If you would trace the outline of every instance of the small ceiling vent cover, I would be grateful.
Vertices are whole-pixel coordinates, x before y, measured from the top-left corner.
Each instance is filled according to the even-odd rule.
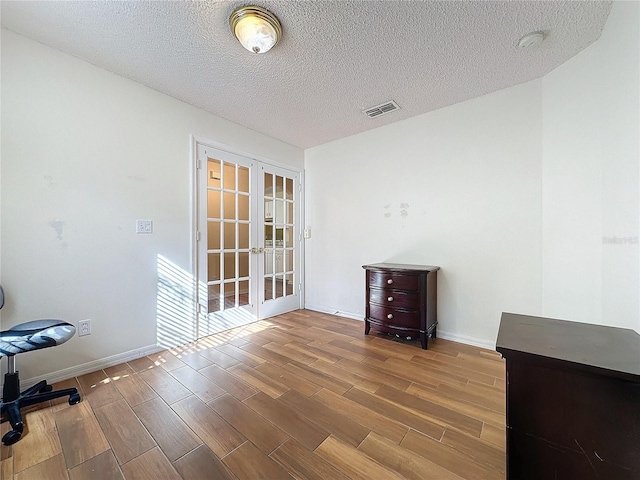
[[[389,101],[384,103],[377,106],[371,107],[365,110],[364,109],[364,113],[371,118],[373,118],[395,111],[401,108],[393,101]]]

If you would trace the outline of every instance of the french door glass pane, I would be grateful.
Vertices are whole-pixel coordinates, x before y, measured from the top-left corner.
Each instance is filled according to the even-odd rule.
[[[220,213],[221,209],[220,208],[220,191],[209,190],[207,193],[208,204],[207,205],[207,214],[208,218],[213,219],[221,219]]]
[[[249,168],[241,166],[238,166],[238,191],[244,193],[249,193],[250,183]]]
[[[238,276],[242,278],[243,277],[249,277],[249,252],[240,252],[238,255],[239,265],[239,269]]]
[[[240,306],[249,305],[249,280],[239,281],[238,285],[239,291],[238,289],[239,297],[238,302]]]
[[[273,175],[268,173],[265,173],[265,184],[264,186],[265,190],[265,194],[266,196],[266,192],[271,192],[270,195],[273,196]]]
[[[208,168],[207,183],[208,187],[220,188],[221,184],[221,164],[219,160],[209,159],[207,163],[208,163]]]
[[[284,207],[285,205],[283,200],[275,200],[275,210],[274,215],[276,223],[280,223],[280,224],[285,222],[284,211]]]
[[[236,169],[236,164],[224,163],[224,190],[236,190],[236,185],[235,181],[236,175],[235,173]]]
[[[220,234],[221,230],[219,221],[215,221],[209,220],[207,223],[207,246],[208,250],[220,249]]]
[[[293,247],[293,229],[290,227],[288,227],[284,229],[284,244],[282,244],[286,247]]]
[[[291,178],[287,178],[286,181],[286,199],[289,200],[293,201],[293,179]],[[293,219],[293,216],[289,217]]]
[[[269,224],[265,224],[264,228],[265,234],[265,246],[270,249],[273,245],[273,226]]]
[[[294,221],[294,206],[293,202],[288,202],[287,205],[287,211],[286,222],[289,223],[293,223]]]
[[[284,296],[284,291],[283,287],[284,277],[281,275],[277,275],[275,278],[275,298],[279,298]]]
[[[225,191],[223,200],[224,202],[224,219],[236,219],[236,204],[235,200],[236,196],[235,193],[231,193]]]
[[[238,196],[238,220],[249,221],[250,206],[249,201],[249,196],[240,194]]]
[[[249,223],[238,223],[239,235],[238,234],[239,241],[239,249],[249,249]]]
[[[286,274],[285,277],[285,285],[286,291],[285,295],[290,296],[288,295],[293,295],[294,290],[293,287],[294,283],[293,282],[293,274]]]
[[[265,276],[264,285],[264,293],[265,301],[271,300],[275,298],[273,294],[273,280],[271,276]]]
[[[236,270],[236,266],[235,261],[236,255],[234,252],[230,253],[224,252],[224,276],[225,280],[231,279],[235,277]]]
[[[222,285],[224,290],[224,296],[223,294],[224,302],[224,309],[234,308],[236,305],[236,295],[235,282],[231,281],[232,282],[226,282]]]
[[[223,226],[224,230],[224,247],[225,251],[232,250],[236,249],[236,230],[235,232],[236,222],[224,222]]]
[[[220,284],[208,285],[208,308],[209,312],[220,311]]]
[[[220,253],[208,253],[208,280],[209,282],[213,281],[220,280]]]

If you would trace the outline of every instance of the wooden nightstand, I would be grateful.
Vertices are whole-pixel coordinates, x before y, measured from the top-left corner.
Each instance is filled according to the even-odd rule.
[[[427,340],[429,336],[436,338],[437,318],[437,266],[430,266],[381,263],[362,266],[366,272],[366,297],[365,334],[369,333],[371,326],[382,332],[394,334],[405,337],[419,337],[423,349],[427,349]]]

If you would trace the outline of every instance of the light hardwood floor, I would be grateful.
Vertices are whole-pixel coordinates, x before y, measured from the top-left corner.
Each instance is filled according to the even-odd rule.
[[[365,337],[363,322],[302,310],[212,336],[198,342],[59,383],[54,387],[78,386],[84,398],[80,404],[70,407],[64,400],[26,412],[26,433],[15,446],[0,448],[2,478],[6,480],[211,479],[391,479],[395,478],[489,480],[505,479],[505,364],[495,352],[440,339],[431,342],[425,352],[417,342],[398,341],[376,333]],[[2,423],[2,434],[9,426]]]

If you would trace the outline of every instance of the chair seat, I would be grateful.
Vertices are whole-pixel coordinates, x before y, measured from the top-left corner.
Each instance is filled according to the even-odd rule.
[[[62,344],[71,338],[75,333],[75,326],[61,320],[53,319],[42,319],[23,323],[12,327],[8,330],[0,332],[0,356],[11,356],[21,353],[50,347]]]

